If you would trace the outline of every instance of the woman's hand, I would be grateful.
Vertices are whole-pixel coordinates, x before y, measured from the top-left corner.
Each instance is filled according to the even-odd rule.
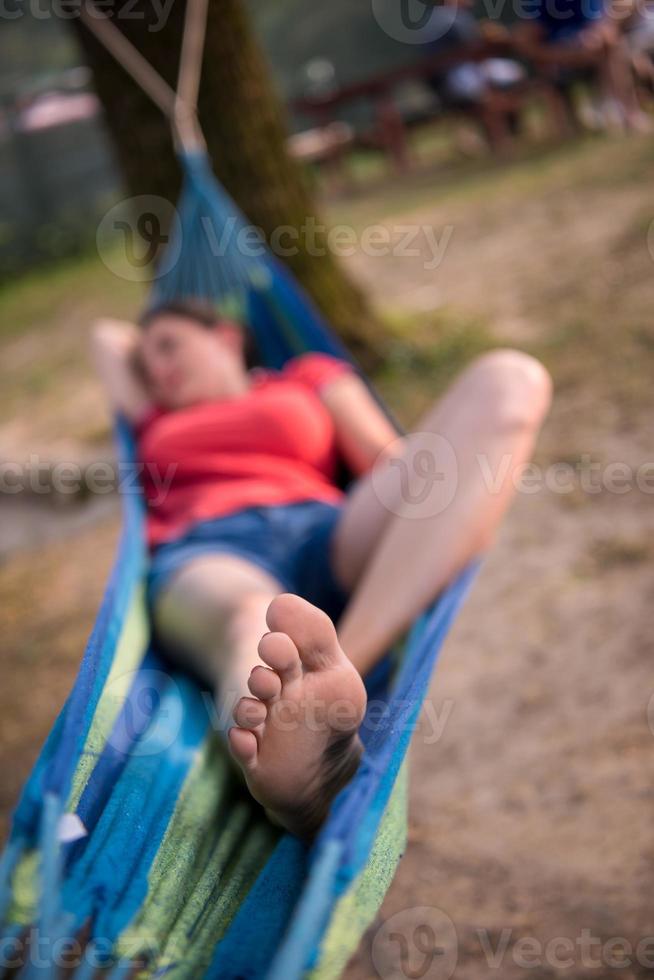
[[[106,390],[112,407],[123,415],[133,424],[137,423],[145,417],[152,407],[152,401],[148,389],[140,358],[141,341],[138,327],[129,322],[103,318],[93,324],[91,334],[91,351],[96,368]]]

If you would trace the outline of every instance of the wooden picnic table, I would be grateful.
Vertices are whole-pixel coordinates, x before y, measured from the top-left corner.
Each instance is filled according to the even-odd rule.
[[[437,52],[413,64],[407,64],[354,81],[320,95],[305,95],[293,98],[290,103],[294,109],[312,117],[322,127],[333,122],[339,109],[357,100],[365,99],[373,104],[376,123],[375,130],[377,140],[387,153],[398,171],[405,171],[409,165],[407,127],[395,97],[395,92],[399,85],[406,81],[426,79],[443,74],[460,64],[471,61],[476,62],[492,57],[516,57],[516,47],[510,35],[506,33],[496,39],[481,38],[477,41],[461,44],[454,44],[451,51]]]

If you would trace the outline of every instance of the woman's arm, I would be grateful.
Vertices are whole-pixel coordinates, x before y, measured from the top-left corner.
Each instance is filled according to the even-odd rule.
[[[342,375],[323,387],[319,396],[331,414],[336,430],[338,448],[346,463],[356,475],[362,475],[370,470],[381,453],[398,438],[398,433],[377,403],[362,380],[355,374],[348,373]]]
[[[94,362],[113,408],[124,415],[131,423],[138,423],[151,410],[152,404],[139,362],[139,332],[137,327],[128,322],[109,319],[100,319],[93,324],[91,339],[91,348]]]

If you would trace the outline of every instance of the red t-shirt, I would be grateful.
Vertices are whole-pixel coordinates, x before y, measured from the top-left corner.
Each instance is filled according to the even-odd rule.
[[[291,360],[281,372],[256,371],[250,390],[244,395],[233,399],[205,402],[176,411],[153,410],[137,427],[138,452],[148,510],[147,530],[150,547],[180,536],[191,524],[225,515],[250,506],[279,505],[309,500],[337,503],[344,496],[334,483],[337,461],[335,431],[331,416],[317,395],[324,386],[351,369],[348,363],[323,354],[308,354]]]

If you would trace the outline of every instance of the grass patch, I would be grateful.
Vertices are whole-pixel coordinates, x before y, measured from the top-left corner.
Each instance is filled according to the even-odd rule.
[[[596,569],[602,571],[607,571],[618,567],[638,565],[650,560],[652,553],[652,549],[646,541],[620,537],[609,537],[594,542],[590,550],[590,557]]]
[[[392,174],[365,193],[330,202],[327,215],[334,224],[347,223],[359,228],[401,213],[405,218],[429,203],[455,205],[469,203],[485,208],[500,198],[518,200],[553,190],[559,195],[562,189],[568,192],[593,186],[603,190],[623,186],[633,180],[642,182],[644,174],[651,165],[654,152],[648,137],[613,140],[591,135],[568,143],[524,145],[511,161],[501,161],[485,156],[481,158],[450,160],[437,169],[425,168],[400,178]]]
[[[39,269],[0,289],[0,341],[8,340],[35,327],[45,330],[56,325],[67,312],[92,303],[99,312],[104,306],[116,316],[126,315],[138,308],[144,296],[141,285],[115,277],[100,260],[96,252],[89,252],[83,256],[64,260],[48,268]]]
[[[403,316],[397,314],[385,317],[390,338],[385,355],[385,364],[375,376],[375,381],[403,423],[408,425],[432,401],[436,398],[473,358],[496,345],[491,332],[481,321],[460,314],[452,310],[439,310],[435,315]]]

